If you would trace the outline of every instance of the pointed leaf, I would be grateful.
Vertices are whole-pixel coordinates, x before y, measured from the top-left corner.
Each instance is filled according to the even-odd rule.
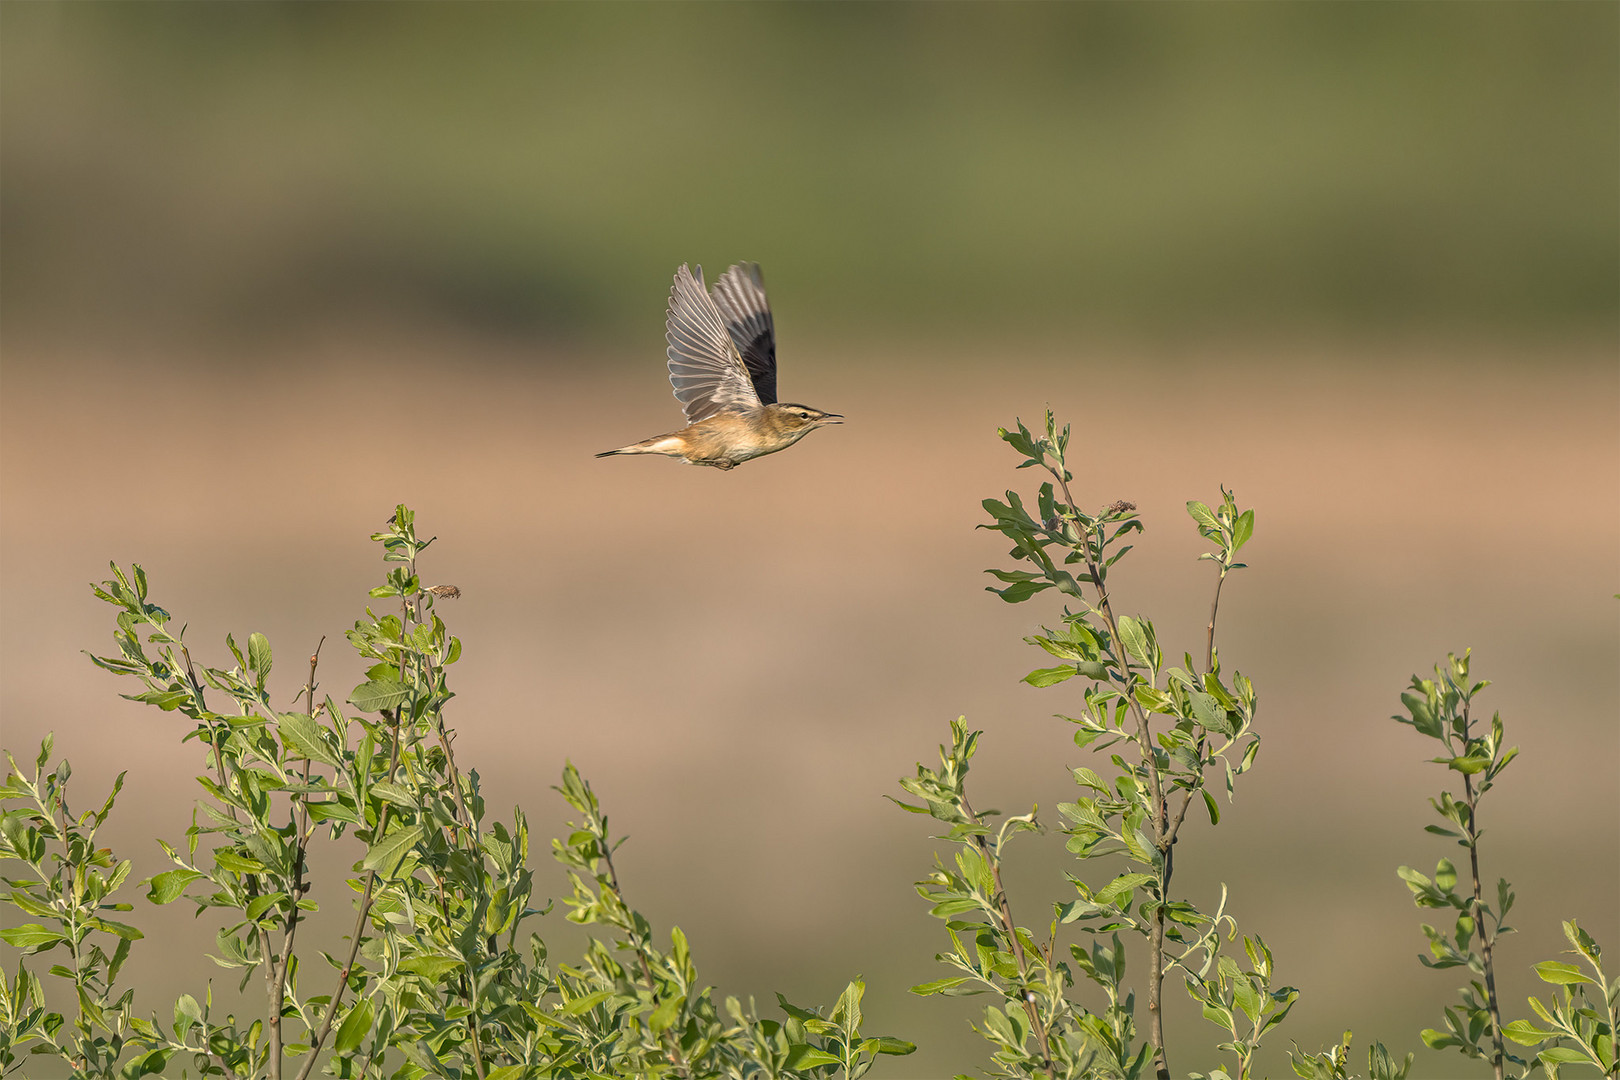
[[[370,848],[362,864],[364,869],[376,871],[384,877],[391,877],[396,873],[401,863],[423,836],[423,826],[417,824],[395,830]]]
[[[186,885],[204,875],[198,871],[187,868],[177,868],[155,875],[150,879],[147,897],[151,902],[161,905],[170,903],[183,895]]]

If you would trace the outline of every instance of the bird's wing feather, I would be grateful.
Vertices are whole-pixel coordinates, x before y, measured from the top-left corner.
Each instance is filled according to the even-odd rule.
[[[695,276],[684,263],[676,273],[671,291],[666,324],[667,353],[671,384],[689,422],[696,422],[726,409],[759,408],[761,400],[721,315],[704,286],[700,265]]]
[[[724,319],[726,328],[746,367],[760,401],[767,404],[777,402],[777,376],[774,320],[767,299],[760,268],[756,263],[733,264],[717,281],[711,292],[714,302]]]

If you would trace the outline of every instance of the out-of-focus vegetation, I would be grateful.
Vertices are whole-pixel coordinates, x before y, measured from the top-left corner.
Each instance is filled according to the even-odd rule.
[[[3,295],[7,326],[112,333],[137,325],[248,333],[359,311],[397,312],[538,333],[642,331],[660,321],[669,272],[678,261],[762,260],[776,287],[791,286],[798,327],[1050,335],[1074,327],[1130,333],[1498,329],[1581,333],[1613,323],[1617,291],[1617,7],[1609,4],[1254,5],[5,5],[3,11]]]

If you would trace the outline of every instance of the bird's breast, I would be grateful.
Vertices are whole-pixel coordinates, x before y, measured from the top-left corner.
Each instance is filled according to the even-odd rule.
[[[761,427],[757,417],[734,411],[726,411],[704,419],[690,426],[680,433],[688,446],[688,458],[698,460],[727,460],[739,463],[780,448]]]

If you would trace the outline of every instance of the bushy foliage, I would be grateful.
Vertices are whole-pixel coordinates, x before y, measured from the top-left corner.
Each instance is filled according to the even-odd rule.
[[[1216,567],[1215,584],[1201,661],[1186,652],[1180,666],[1167,661],[1152,619],[1115,611],[1109,577],[1144,526],[1133,504],[1119,500],[1088,513],[1074,498],[1066,460],[1071,434],[1048,411],[1043,432],[1001,429],[1001,436],[1023,459],[1019,466],[1050,474],[1037,490],[1033,515],[1017,491],[983,502],[993,528],[1013,542],[1009,555],[1029,568],[990,571],[1005,587],[990,589],[1008,603],[1022,603],[1052,589],[1066,598],[1057,625],[1025,639],[1062,663],[1029,672],[1024,681],[1039,688],[1083,680],[1076,715],[1059,718],[1074,727],[1074,743],[1098,756],[1098,766],[1072,769],[1076,799],[1059,805],[1060,827],[1080,867],[1067,875],[1074,895],[1051,902],[1051,918],[1039,934],[1016,924],[1001,876],[1008,843],[1016,835],[1041,828],[1034,811],[995,822],[995,812],[975,812],[967,798],[965,778],[979,735],[956,721],[939,770],[922,767],[901,785],[923,803],[904,806],[950,825],[942,838],[958,844],[953,866],[940,865],[918,888],[949,933],[953,948],[939,959],[958,973],[915,989],[922,994],[986,993],[1003,999],[986,1009],[980,1029],[993,1045],[999,1075],[1136,1079],[1148,1075],[1167,1077],[1161,996],[1165,978],[1176,972],[1207,1018],[1224,1032],[1218,1049],[1233,1056],[1233,1067],[1208,1073],[1212,1080],[1247,1076],[1261,1039],[1286,1017],[1299,992],[1273,983],[1273,955],[1259,936],[1244,936],[1240,952],[1226,948],[1239,935],[1223,894],[1208,907],[1172,893],[1175,848],[1190,807],[1197,801],[1214,825],[1221,820],[1212,778],[1228,799],[1259,753],[1256,689],[1240,672],[1223,675],[1215,640],[1221,590],[1254,530],[1254,515],[1225,490],[1215,507],[1189,501],[1187,511],[1213,549],[1202,556]],[[1087,1005],[1072,990],[1079,976],[1102,991],[1101,1006]],[[1138,988],[1145,989],[1147,1024],[1138,1022]],[[1139,956],[1127,978],[1127,950]],[[1082,937],[1062,942],[1071,927]]]
[[[172,865],[143,882],[145,904],[188,903],[221,924],[207,959],[263,987],[252,1015],[221,1014],[209,989],[183,994],[159,1016],[120,980],[140,933],[127,892],[132,865],[98,842],[125,776],[96,809],[75,812],[68,796],[72,769],[47,736],[29,769],[13,760],[0,793],[4,904],[26,920],[0,930],[18,963],[0,974],[0,1078],[49,1058],[74,1077],[188,1076],[523,1080],[599,1077],[856,1078],[912,1043],[863,1033],[863,980],[853,979],[825,1013],[777,999],[781,1020],[701,985],[686,936],[672,928],[666,945],[627,899],[613,858],[619,845],[594,789],[570,764],[556,789],[578,818],[551,848],[571,884],[565,918],[593,932],[580,958],[559,963],[536,928],[553,905],[537,906],[528,821],[520,807],[501,820],[490,814],[477,770],[457,762],[448,674],[463,652],[438,611],[459,589],[422,583],[417,560],[435,541],[417,536],[413,512],[400,505],[376,540],[388,570],[347,637],[369,669],[341,703],[318,691],[319,644],[293,710],[277,709],[269,691],[274,655],[265,636],[227,637],[228,667],[198,662],[136,565],[93,589],[116,613],[116,653],[91,660],[140,688],[124,696],[189,720],[180,740],[200,747],[202,797],[179,842],[160,842]],[[950,943],[936,958],[948,971],[915,994],[989,996],[976,1027],[988,1044],[992,1076],[1103,1080],[1169,1079],[1161,993],[1176,978],[1215,1027],[1213,1064],[1189,1080],[1250,1080],[1260,1043],[1286,1020],[1301,991],[1275,983],[1273,954],[1259,934],[1240,932],[1221,895],[1196,898],[1175,891],[1175,853],[1192,806],[1216,825],[1260,750],[1257,688],[1219,656],[1216,634],[1222,589],[1256,523],[1231,492],[1186,506],[1215,574],[1203,647],[1169,663],[1152,619],[1116,609],[1109,578],[1145,527],[1134,506],[1120,500],[1087,512],[1071,494],[1070,433],[1048,412],[1043,431],[1001,430],[1025,467],[1047,473],[1029,508],[1017,491],[983,503],[1019,568],[992,570],[1001,600],[1021,604],[1048,593],[1065,598],[1053,622],[1025,639],[1057,662],[1024,676],[1033,687],[1082,687],[1061,719],[1092,763],[1069,770],[1076,791],[1052,820],[973,807],[966,781],[983,733],[954,720],[938,763],[901,780],[904,809],[933,818],[952,853],[916,886]],[[1466,850],[1466,870],[1443,858],[1432,876],[1400,868],[1419,908],[1447,912],[1450,926],[1424,926],[1434,968],[1465,967],[1473,978],[1423,1041],[1489,1063],[1498,1080],[1589,1069],[1615,1080],[1620,979],[1605,976],[1598,943],[1572,920],[1563,926],[1577,963],[1547,960],[1534,968],[1556,995],[1528,1001],[1535,1018],[1504,1022],[1494,976],[1515,893],[1504,879],[1487,898],[1481,868],[1479,805],[1514,758],[1500,717],[1479,721],[1467,653],[1412,681],[1397,720],[1441,745],[1436,758],[1456,784],[1431,800],[1443,823],[1428,828]],[[1061,831],[1074,864],[1033,930],[1017,921],[1003,875],[1016,838],[1050,827]],[[353,924],[340,955],[311,954],[299,931],[334,895],[345,898]],[[1294,1048],[1291,1069],[1306,1080],[1356,1080],[1348,1033],[1316,1055]],[[314,845],[339,845],[354,854],[351,875],[335,887],[312,879]],[[1366,1080],[1405,1080],[1413,1064],[1375,1041],[1367,1051]]]
[[[228,635],[229,668],[197,663],[167,611],[150,601],[144,571],[119,569],[94,593],[117,609],[117,655],[92,658],[98,666],[143,684],[129,697],[187,717],[207,762],[195,819],[179,844],[162,843],[174,866],[146,881],[146,899],[156,905],[185,901],[225,919],[212,944],[214,963],[264,983],[263,1013],[250,1019],[218,1015],[209,993],[181,995],[166,1019],[138,1014],[131,990],[114,998],[114,985],[139,931],[104,914],[132,908],[112,898],[131,868],[94,842],[119,786],[98,812],[73,816],[67,804],[68,763],[47,767],[53,747],[47,738],[30,776],[14,763],[0,796],[29,804],[5,814],[2,858],[27,864],[31,878],[7,878],[12,905],[42,920],[0,932],[25,958],[0,995],[0,1070],[10,1071],[24,1054],[56,1056],[81,1077],[141,1076],[180,1066],[190,1075],[244,1077],[476,1077],[483,1080],[589,1077],[860,1077],[878,1055],[910,1053],[911,1043],[861,1034],[863,981],[851,981],[828,1016],[779,1000],[784,1020],[761,1018],[752,1002],[716,1001],[698,977],[685,936],[675,928],[667,950],[656,943],[648,919],[627,903],[611,858],[617,845],[594,791],[570,765],[557,789],[581,819],[552,850],[573,881],[568,919],[602,930],[576,963],[557,963],[537,932],[528,820],[519,808],[508,821],[491,821],[477,772],[457,764],[447,675],[463,651],[435,608],[459,590],[422,584],[416,560],[434,541],[417,537],[413,513],[402,505],[375,539],[390,570],[370,595],[398,608],[365,614],[346,635],[370,669],[343,703],[316,695],[319,648],[311,657],[300,711],[277,710],[268,689],[274,654],[263,635],[250,634],[245,650]],[[308,867],[311,845],[359,840],[359,857],[347,882],[354,922],[345,954],[309,962],[298,931],[319,909]],[[41,978],[25,959],[60,949],[71,959],[45,972],[74,986],[74,1023],[48,1008]]]
[[[1078,865],[1065,875],[1073,891],[1044,905],[1051,914],[1032,930],[1015,920],[1003,873],[1012,839],[1048,827],[1036,815],[974,810],[965,782],[982,734],[955,720],[937,768],[921,765],[900,784],[916,801],[899,805],[942,822],[954,853],[917,886],[933,916],[944,922],[951,948],[937,957],[950,974],[913,988],[918,995],[991,995],[976,1027],[988,1042],[995,1076],[1133,1080],[1150,1075],[1169,1080],[1161,996],[1166,979],[1176,975],[1218,1033],[1212,1049],[1229,1060],[1190,1080],[1249,1080],[1261,1040],[1286,1019],[1300,991],[1274,982],[1274,956],[1259,934],[1240,933],[1222,892],[1201,903],[1173,891],[1175,852],[1190,805],[1201,802],[1213,827],[1259,753],[1258,692],[1245,675],[1224,670],[1215,639],[1222,589],[1254,531],[1255,516],[1223,488],[1219,502],[1185,504],[1216,572],[1202,650],[1168,664],[1152,619],[1116,610],[1109,577],[1145,528],[1132,503],[1118,500],[1087,512],[1071,493],[1070,430],[1047,412],[1043,430],[1001,429],[1000,436],[1022,459],[1017,467],[1046,473],[1029,506],[1017,490],[983,502],[991,528],[1013,542],[1009,555],[1021,568],[989,570],[1002,585],[989,590],[1015,605],[1051,592],[1064,598],[1057,624],[1025,639],[1061,663],[1032,670],[1023,680],[1038,688],[1082,684],[1071,715],[1059,715],[1093,763],[1071,769],[1076,798],[1059,805],[1055,823]],[[1433,804],[1450,825],[1429,830],[1455,839],[1469,851],[1472,893],[1457,892],[1457,869],[1444,859],[1434,880],[1402,867],[1420,906],[1456,910],[1453,935],[1425,926],[1437,967],[1466,966],[1481,978],[1463,991],[1463,1007],[1446,1010],[1447,1030],[1421,1033],[1429,1047],[1454,1047],[1525,1077],[1580,1062],[1616,1077],[1614,1041],[1620,980],[1605,982],[1597,944],[1573,922],[1564,931],[1593,976],[1558,960],[1536,965],[1538,975],[1562,988],[1562,999],[1529,1002],[1539,1020],[1501,1024],[1491,954],[1514,894],[1504,880],[1494,909],[1480,896],[1477,803],[1517,752],[1504,748],[1501,718],[1477,727],[1468,709],[1483,683],[1469,684],[1467,655],[1436,669],[1436,680],[1414,679],[1403,721],[1445,745],[1439,761],[1462,778],[1462,798],[1444,792]],[[1291,1053],[1292,1071],[1308,1080],[1352,1080],[1351,1033],[1320,1054]],[[1367,1051],[1367,1080],[1405,1080],[1413,1064],[1375,1041]],[[1503,1037],[1538,1049],[1530,1064],[1503,1051]]]

